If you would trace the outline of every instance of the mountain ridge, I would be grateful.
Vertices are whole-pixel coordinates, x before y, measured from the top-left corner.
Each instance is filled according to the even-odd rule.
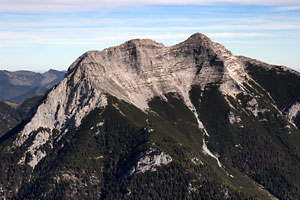
[[[10,132],[11,136],[1,142],[0,146],[3,151],[0,158],[10,157],[1,168],[0,190],[12,198],[43,198],[50,199],[56,197],[76,199],[77,198],[107,199],[160,198],[171,199],[182,198],[193,199],[197,198],[218,199],[269,199],[283,198],[288,199],[300,197],[299,179],[288,174],[300,172],[300,132],[297,128],[300,123],[300,112],[298,87],[300,83],[299,74],[282,67],[268,65],[248,58],[235,56],[221,44],[215,43],[203,34],[197,33],[181,43],[168,47],[149,39],[143,40],[139,39],[131,40],[120,45],[99,51],[89,51],[78,58],[69,68],[64,79],[50,90],[47,96],[36,109],[33,116],[20,131]],[[9,165],[17,174],[7,170]],[[284,83],[289,83],[289,88],[284,87]],[[17,177],[18,173],[22,173],[23,177]]]
[[[100,52],[96,51],[87,52],[71,65],[66,76],[70,76],[69,81],[63,80],[55,89],[61,87],[61,85],[67,85],[71,84],[76,87],[82,88],[91,93],[87,95],[80,95],[76,92],[74,96],[87,97],[92,97],[85,100],[84,105],[89,101],[89,105],[85,105],[86,110],[81,108],[82,114],[76,112],[69,118],[74,118],[75,122],[65,124],[79,126],[82,117],[97,107],[96,102],[106,101],[104,96],[99,93],[107,93],[134,105],[143,110],[148,107],[147,101],[156,95],[164,98],[164,93],[175,92],[179,93],[183,98],[185,102],[195,115],[198,120],[199,127],[203,128],[202,122],[198,118],[194,107],[189,98],[188,92],[193,83],[196,76],[197,68],[193,63],[189,66],[182,69],[180,65],[178,69],[178,80],[183,83],[177,82],[172,84],[172,75],[176,73],[169,73],[170,67],[176,66],[176,63],[166,66],[166,62],[162,61],[164,65],[160,68],[159,60],[157,67],[152,67],[156,54],[169,53],[170,48],[171,53],[178,48],[180,49],[190,45],[195,46],[194,41],[200,39],[200,43],[196,44],[196,48],[202,47],[202,39],[204,38],[205,48],[213,46],[215,44],[202,34],[194,34],[184,42],[169,48],[160,45],[154,47],[154,51],[151,47],[149,52],[143,52],[138,48],[133,50],[134,55],[130,55],[129,59],[142,60],[141,63],[147,63],[142,65],[136,60],[133,65],[134,69],[127,65],[128,61],[126,56],[123,61],[114,57],[111,59],[108,55],[113,55],[112,48],[118,58],[123,58],[122,52],[126,53],[132,49],[132,44],[135,49],[137,44],[143,46],[144,43],[153,47],[153,44],[159,44],[149,40],[132,40],[117,47],[106,49]],[[49,94],[48,98],[53,95],[53,99],[48,101],[51,106],[43,109],[40,106],[37,112],[36,122],[32,122],[34,128],[29,128],[27,125],[21,135],[19,142],[14,143],[18,146],[24,143],[25,139],[30,132],[39,127],[43,127],[61,130],[60,124],[68,120],[65,116],[71,113],[65,110],[66,106],[61,106],[60,102],[66,105],[72,100],[75,105],[68,105],[69,109],[78,108],[78,102],[74,102],[77,98],[70,100],[61,100],[63,96],[73,95],[65,93],[68,89],[64,87],[59,90],[61,99],[57,100],[57,94],[52,94],[53,89]],[[115,64],[121,70],[111,69],[105,65],[113,65],[112,60],[116,60],[120,63],[125,63],[125,65]],[[232,57],[231,53],[223,49],[219,54],[227,53]],[[204,84],[200,87],[205,87],[206,82],[202,80],[200,72],[200,78]],[[212,77],[208,77],[208,81],[215,81]],[[56,106],[52,105],[52,101],[58,104]],[[161,80],[166,80],[169,82],[161,82]],[[209,75],[205,71],[204,76]],[[96,98],[104,98],[102,101]],[[102,84],[99,89],[98,83]],[[162,73],[168,75],[166,78]],[[154,79],[155,76],[161,79]],[[148,71],[149,67],[153,71]],[[150,73],[149,78],[146,73]],[[154,71],[158,67],[158,71]],[[135,83],[138,85],[131,85]],[[185,57],[180,59],[186,59]],[[77,66],[77,68],[72,67]]]
[[[30,97],[36,96],[44,94],[53,86],[58,83],[63,79],[65,72],[51,69],[44,73],[38,73],[30,71],[23,70],[11,72],[6,70],[0,70],[0,83],[1,81],[0,92],[1,90],[0,100],[9,101],[17,103],[20,103]]]

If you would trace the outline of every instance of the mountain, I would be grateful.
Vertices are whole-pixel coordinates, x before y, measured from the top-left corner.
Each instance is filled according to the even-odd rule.
[[[30,98],[19,104],[12,103],[10,102],[0,101],[0,137],[10,130],[16,126],[24,120],[31,116],[30,115],[34,108],[39,104],[43,97],[44,96],[36,96]]]
[[[43,96],[48,92],[50,88],[58,83],[63,79],[65,72],[63,71],[58,71],[50,69],[50,70],[42,74],[28,71],[18,71],[14,72],[4,71],[0,71],[0,125],[0,137],[8,131],[13,128],[24,120],[29,117],[33,108],[38,105]]]
[[[151,40],[131,40],[119,46],[108,48],[101,51],[90,51],[82,55],[70,66],[64,79],[50,91],[34,112],[32,117],[3,136],[0,140],[0,192],[5,199],[300,199],[300,180],[296,174],[300,174],[300,74],[286,67],[271,65],[249,58],[234,55],[223,46],[212,41],[203,34],[196,33],[182,43],[169,47]]]
[[[31,97],[45,94],[48,90],[58,83],[64,78],[65,72],[63,71],[58,71],[52,69],[44,73],[37,73],[29,71],[19,71],[11,72],[4,70],[0,70],[0,100],[4,101],[8,101],[16,103],[19,103]]]

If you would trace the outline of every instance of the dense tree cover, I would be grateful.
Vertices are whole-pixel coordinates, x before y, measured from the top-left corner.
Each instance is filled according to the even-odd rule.
[[[285,199],[299,199],[300,183],[298,177],[294,175],[300,173],[300,154],[299,150],[300,144],[300,138],[299,131],[293,128],[291,129],[287,128],[287,120],[274,109],[270,104],[264,103],[272,101],[267,96],[263,96],[258,102],[258,106],[267,110],[259,113],[258,117],[254,117],[247,109],[247,102],[250,101],[251,97],[240,94],[236,100],[229,98],[231,103],[237,108],[234,112],[240,116],[242,122],[230,124],[227,117],[230,108],[224,97],[218,90],[218,86],[210,85],[203,91],[197,86],[192,89],[191,94],[198,109],[199,116],[210,135],[208,145],[211,150],[219,155],[222,163],[229,167],[233,167],[238,169],[245,174],[268,189],[273,194],[278,197]],[[200,102],[196,101],[201,94],[203,97]]]
[[[264,81],[262,69],[256,67],[252,69],[248,66],[255,81],[264,86],[266,90],[253,81],[249,81],[249,85],[245,84],[243,88],[253,95],[240,94],[235,98],[223,95],[219,92],[218,83],[207,85],[203,90],[195,85],[190,92],[190,97],[209,135],[205,136],[198,126],[195,116],[184,103],[181,97],[173,93],[166,94],[164,99],[156,97],[149,102],[150,112],[144,112],[131,105],[112,97],[108,97],[108,105],[104,108],[98,108],[88,114],[83,120],[81,126],[71,129],[57,141],[58,130],[52,131],[53,138],[41,147],[48,155],[33,169],[26,165],[17,164],[23,155],[27,161],[33,159],[29,153],[25,153],[39,130],[32,133],[30,139],[18,149],[10,150],[11,144],[22,125],[9,133],[9,137],[0,140],[0,182],[3,191],[12,191],[2,193],[9,199],[269,199],[267,195],[258,188],[257,184],[261,185],[272,194],[281,199],[300,199],[300,181],[296,175],[300,173],[300,134],[272,104],[278,103],[280,109],[284,109],[298,98],[285,89],[281,91],[279,86],[274,90],[275,81]],[[163,152],[173,157],[171,163],[157,167],[155,171],[149,171],[129,175],[129,171],[135,166],[139,155],[151,148],[155,150],[153,154]],[[207,145],[213,154],[219,158],[224,167],[219,167],[215,159],[203,153],[203,139],[207,141]],[[229,113],[239,117],[241,121],[229,123]],[[258,100],[255,108],[249,108],[249,103],[254,97]],[[271,70],[268,75],[276,77],[278,73]],[[296,77],[292,76],[291,85],[297,84]],[[151,132],[146,131],[145,127],[151,127]],[[253,113],[252,109],[257,109],[257,116]],[[295,119],[297,125],[299,120],[299,114]],[[293,85],[290,90],[298,91]],[[287,95],[285,100],[281,95]],[[268,95],[267,90],[273,98]]]
[[[299,74],[290,72],[281,68],[280,66],[273,66],[272,68],[268,69],[252,63],[250,62],[246,62],[246,68],[254,80],[269,92],[274,100],[275,100],[276,104],[281,111],[285,109],[292,104],[297,102],[300,98],[300,78]]]
[[[16,104],[4,102],[0,101],[0,137],[20,123],[25,119],[30,116],[31,113],[34,109],[40,102],[42,100],[43,96],[37,96],[28,99],[20,104]]]
[[[1,163],[2,169],[10,169],[14,172],[5,172],[1,170],[1,177],[6,177],[8,182],[0,182],[4,185],[10,182],[11,187],[18,188],[18,192],[11,199],[57,199],[168,199],[254,199],[262,195],[255,188],[253,192],[238,187],[238,183],[234,183],[225,170],[218,167],[213,159],[202,154],[202,141],[203,133],[198,129],[195,117],[176,94],[167,95],[169,104],[158,97],[149,103],[154,112],[149,115],[126,103],[110,98],[111,103],[104,109],[96,109],[87,116],[80,127],[73,129],[63,136],[52,151],[45,145],[44,147],[48,154],[34,170],[32,175],[29,175],[32,169],[26,165],[16,165],[25,149],[33,140],[29,141],[18,153],[13,153],[6,163]],[[148,171],[144,173],[138,173],[128,176],[128,172],[136,163],[138,155],[151,147],[155,148],[158,152],[162,151],[172,156],[172,162],[167,165],[158,167],[156,171]],[[146,126],[151,126],[154,131],[150,133],[144,131]],[[201,161],[196,164],[190,161],[192,157],[196,157]],[[255,186],[249,181],[245,186],[250,189]],[[1,152],[2,161],[7,154]],[[173,117],[168,118],[169,114]]]

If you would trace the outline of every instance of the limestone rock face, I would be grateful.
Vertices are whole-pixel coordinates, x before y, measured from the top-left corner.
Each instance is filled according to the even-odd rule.
[[[73,63],[69,70],[69,75],[78,70],[85,74],[85,78],[90,82],[93,88],[104,92],[126,101],[144,110],[148,108],[147,101],[155,96],[159,96],[163,97],[164,93],[173,92],[180,93],[188,105],[190,104],[188,93],[192,85],[198,84],[204,87],[209,83],[215,83],[225,80],[227,86],[222,87],[225,92],[227,87],[234,88],[236,83],[240,83],[246,75],[243,69],[243,64],[227,50],[221,45],[213,42],[203,34],[198,33],[193,35],[185,41],[174,46],[166,47],[164,45],[151,40],[131,40],[119,46],[106,49],[102,51],[91,51],[86,53]]]
[[[166,99],[164,95],[171,92],[179,94],[198,120],[199,127],[205,130],[189,97],[189,92],[193,85],[199,85],[203,90],[207,84],[216,84],[220,86],[220,90],[223,94],[234,96],[238,93],[243,92],[242,84],[247,78],[242,62],[229,51],[219,44],[215,43],[203,34],[196,33],[185,41],[176,45],[170,47],[166,47],[162,44],[149,39],[139,39],[131,40],[119,46],[108,48],[101,51],[90,51],[84,54],[75,61],[69,68],[66,77],[55,87],[50,92],[45,100],[38,108],[35,114],[31,120],[19,134],[17,138],[14,142],[15,146],[21,146],[27,139],[33,131],[38,131],[40,128],[47,129],[50,135],[54,130],[59,133],[54,137],[50,137],[53,141],[57,141],[71,128],[79,126],[83,117],[96,108],[106,106],[106,93],[131,104],[144,111],[148,111],[148,101],[157,96]],[[38,161],[31,165],[33,168],[45,155],[39,149],[39,141],[37,137],[35,143],[35,147],[30,149],[32,156],[43,155],[35,159]],[[45,144],[46,141],[40,141],[40,145]],[[20,163],[24,163],[21,159]]]
[[[156,171],[156,167],[158,167],[162,165],[166,165],[172,162],[172,157],[162,152],[158,154],[155,149],[151,149],[147,151],[140,153],[141,154],[137,156],[138,160],[135,166],[128,172],[128,175],[132,175],[135,173],[144,173],[147,171]]]

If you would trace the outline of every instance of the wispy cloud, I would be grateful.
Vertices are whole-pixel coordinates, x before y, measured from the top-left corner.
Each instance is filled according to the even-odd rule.
[[[7,17],[0,14],[0,16],[3,20],[0,21],[0,31],[30,32],[39,31],[40,33],[51,32],[52,35],[55,31],[63,33],[73,31],[73,34],[83,32],[89,34],[93,31],[126,31],[137,32],[156,31],[160,32],[187,31],[250,31],[273,31],[296,30],[300,30],[300,18],[295,20],[295,17],[284,16],[278,16],[272,13],[261,16],[240,16],[236,18],[219,16],[201,16],[201,18],[195,18],[194,16],[176,17],[147,16],[141,15],[137,17],[127,16],[129,17],[106,17],[73,15],[65,16],[55,15],[37,16],[33,15],[30,17],[27,15],[10,15]]]
[[[3,18],[7,19],[0,22],[0,45],[3,46],[19,46],[42,45],[55,45],[60,46],[102,44],[108,41],[116,41],[120,42],[135,38],[149,38],[161,41],[171,41],[175,42],[185,39],[195,32],[202,32],[213,38],[233,38],[240,39],[275,37],[277,32],[300,30],[300,20],[292,20],[272,15],[264,15],[263,17],[243,16],[239,18],[234,18],[231,16],[207,16],[199,18],[192,16],[182,16],[168,17],[140,15],[137,17],[127,16],[122,18],[118,16],[106,16],[104,17],[100,14],[93,14],[92,16],[78,15],[61,15],[51,15],[5,14]]]
[[[131,34],[124,34],[120,35],[116,34],[113,35],[109,34],[102,34],[101,36],[87,37],[75,37],[53,36],[49,34],[48,35],[44,35],[28,33],[21,32],[17,33],[9,32],[0,32],[0,38],[5,38],[0,40],[0,46],[17,46],[32,45],[36,44],[43,45],[86,45],[104,42],[109,41],[124,41],[136,38],[145,39],[147,38],[157,40],[183,40],[189,37],[193,33],[188,33],[158,34],[160,33],[154,34],[145,34],[145,33],[133,35]],[[208,37],[217,38],[232,38],[255,37],[259,37],[270,36],[270,34],[262,33],[248,32],[250,33],[242,33],[226,32],[216,33],[204,32]]]
[[[286,6],[282,7],[277,7],[273,10],[278,11],[282,11],[280,12],[289,11],[293,11],[300,10],[300,6]]]
[[[33,0],[0,0],[0,11],[11,12],[63,12],[82,11],[93,10],[106,9],[127,6],[132,6],[155,5],[208,5],[230,3],[240,4],[259,5],[299,5],[299,0],[284,0],[286,1],[278,0],[263,0],[265,1],[257,0],[117,0],[112,2],[111,0],[87,0],[83,1],[79,0],[53,0],[49,1]]]
[[[0,0],[0,66],[18,63],[18,66],[29,65],[37,62],[36,66],[62,65],[66,67],[78,56],[85,51],[93,49],[101,49],[118,44],[134,38],[151,38],[168,46],[184,40],[195,32],[202,32],[214,40],[232,47],[237,54],[242,54],[247,49],[253,50],[253,58],[275,50],[285,51],[281,55],[288,54],[286,61],[293,62],[290,56],[295,52],[299,52],[300,40],[300,12],[298,12],[300,5],[300,0],[243,0],[120,0],[114,1],[104,0]],[[293,56],[294,60],[298,59],[298,56]],[[53,59],[49,54],[55,54]],[[264,44],[266,49],[263,53]]]

